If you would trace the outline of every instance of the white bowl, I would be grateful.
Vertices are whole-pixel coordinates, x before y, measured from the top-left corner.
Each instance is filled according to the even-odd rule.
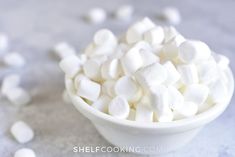
[[[219,116],[225,110],[229,103],[232,97],[234,88],[234,81],[231,70],[227,68],[226,73],[229,81],[228,86],[229,91],[228,102],[221,104],[217,104],[212,107],[206,111],[197,115],[193,117],[175,121],[166,123],[138,123],[134,121],[124,120],[117,119],[111,116],[101,112],[88,105],[85,101],[75,94],[72,80],[68,78],[65,78],[66,88],[72,101],[74,106],[86,117],[92,122],[98,131],[106,140],[112,144],[121,148],[125,148],[130,151],[141,154],[162,154],[170,152],[175,150],[183,146],[189,142],[204,126]]]

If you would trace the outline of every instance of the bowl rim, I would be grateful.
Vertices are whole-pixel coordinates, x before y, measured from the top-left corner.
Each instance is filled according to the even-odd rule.
[[[198,124],[207,123],[213,120],[219,116],[226,109],[230,102],[232,98],[234,90],[234,80],[232,72],[230,68],[227,68],[225,71],[228,77],[229,81],[229,94],[228,101],[221,104],[216,104],[208,110],[201,113],[192,117],[182,119],[170,122],[165,122],[155,123],[151,122],[147,123],[142,123],[125,119],[119,119],[111,116],[105,113],[99,111],[95,109],[84,101],[82,98],[74,94],[71,90],[68,84],[68,81],[71,81],[71,78],[69,78],[65,77],[65,85],[69,95],[72,101],[72,103],[76,108],[78,107],[95,118],[104,121],[114,124],[130,127],[134,128],[149,129],[164,129],[171,128],[182,127],[190,125],[193,126],[194,124]],[[92,121],[89,117],[86,116],[86,117]]]

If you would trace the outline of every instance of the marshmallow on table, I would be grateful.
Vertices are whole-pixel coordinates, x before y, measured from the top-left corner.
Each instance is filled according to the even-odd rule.
[[[96,45],[115,45],[117,44],[117,40],[115,36],[110,30],[106,29],[102,29],[98,31],[97,31],[94,36],[93,40]]]
[[[140,122],[152,122],[153,120],[153,111],[150,106],[147,106],[149,105],[138,103],[140,104],[137,104],[136,108],[135,121]]]
[[[168,61],[163,64],[163,65],[165,68],[167,72],[167,77],[164,83],[168,85],[171,85],[176,83],[180,78],[181,77],[179,73],[172,62],[170,61]]]
[[[209,96],[212,100],[213,103],[223,103],[227,101],[228,101],[228,97],[229,93],[228,94],[228,89],[223,79],[219,78],[218,79],[210,84],[209,83],[209,87],[210,91]]]
[[[20,83],[20,75],[16,74],[12,74],[8,75],[4,77],[2,82],[1,93],[5,95],[7,92],[13,88],[17,87]]]
[[[145,88],[148,89],[150,87],[152,87],[158,85],[162,83],[166,80],[167,76],[167,72],[164,66],[159,63],[155,63],[153,64],[152,64],[143,68],[142,68],[135,73],[136,80]]]
[[[162,18],[168,22],[174,25],[176,25],[180,23],[181,21],[181,17],[178,9],[174,7],[166,7],[168,8],[164,8],[162,12]]]
[[[93,103],[92,104],[92,108],[93,106],[96,110],[97,109],[102,112],[107,113],[108,113],[108,106],[111,100],[111,98],[105,95],[103,95],[99,97],[98,100]]]
[[[99,84],[95,82],[88,79],[89,78],[83,78],[85,79],[81,79],[78,83],[77,88],[77,95],[82,96],[80,97],[85,98],[91,101],[93,101],[97,100],[100,94],[101,90],[101,88]]]
[[[17,67],[21,67],[25,65],[25,61],[24,57],[20,54],[16,52],[11,52],[13,53],[9,53],[4,56],[3,59],[4,64],[10,66]]]
[[[34,136],[34,132],[33,131],[29,125],[22,121],[19,121],[15,122],[12,126],[10,132],[11,130],[11,133],[14,137],[19,143],[26,143],[32,140]]]
[[[130,111],[130,107],[127,100],[124,98],[120,96],[116,96],[118,97],[113,98],[109,105],[108,110],[110,115],[112,115],[114,117],[121,119],[126,119],[128,116]]]
[[[17,106],[20,106],[28,104],[31,100],[31,98],[29,94],[23,89],[18,87],[14,87],[16,88],[12,88],[8,90],[7,89],[6,96],[10,102]]]
[[[112,60],[108,60],[104,62],[101,68],[101,72],[102,78],[107,79],[115,79],[119,77],[122,71],[122,69],[120,63],[118,59],[110,59]]]
[[[200,84],[193,84],[188,86],[187,86],[183,94],[184,94],[185,101],[188,101],[193,102],[193,103],[198,105],[199,106],[203,104],[206,100],[208,96],[209,92],[209,88],[207,86]]]
[[[199,82],[198,73],[196,66],[193,64],[188,64],[184,65],[179,65],[177,68],[177,69],[181,76],[182,81],[186,84],[198,83]]]
[[[5,51],[8,47],[8,38],[5,34],[1,33],[0,34],[0,51]]]
[[[194,116],[198,111],[198,105],[192,102],[186,101],[185,101],[180,108],[176,108],[174,111],[174,119],[176,120],[189,117]]]
[[[71,78],[73,78],[81,69],[81,63],[80,59],[76,56],[72,56],[74,55],[70,56],[69,56],[60,61],[59,65],[62,70],[66,75],[67,76]]]
[[[195,40],[186,40],[186,41],[182,43],[179,47],[179,55],[180,59],[186,63],[196,62],[200,62],[200,61],[208,59],[211,55],[211,51],[209,47],[203,42]]]
[[[129,76],[124,76],[120,78],[119,78],[116,83],[114,88],[116,95],[121,96],[129,101],[137,101],[139,100],[141,95],[139,94],[140,90],[138,85],[136,81],[134,80]]]
[[[107,17],[105,10],[101,8],[91,8],[93,9],[89,10],[86,16],[86,19],[90,22],[96,24],[101,23],[105,21]]]
[[[14,157],[36,157],[36,156],[35,152],[31,149],[27,148],[22,148],[18,150],[14,153]]]
[[[153,45],[156,44],[161,44],[163,42],[164,38],[164,31],[162,27],[158,26],[155,27],[148,31],[144,33],[144,40],[148,42]]]
[[[59,42],[61,43],[56,44],[53,49],[53,52],[61,59],[63,59],[64,58],[72,55],[76,55],[76,51],[75,50],[72,46],[65,42]]]
[[[170,108],[174,110],[175,109],[180,108],[184,102],[184,97],[180,92],[180,91],[173,86],[168,86],[167,91],[168,89],[169,102]]]
[[[115,13],[115,17],[118,19],[123,20],[127,20],[131,19],[132,15],[134,11],[134,10],[133,6],[129,5],[123,5],[125,6],[121,6],[120,9],[119,7]]]
[[[142,21],[137,22],[130,27],[127,31],[126,36],[126,40],[128,44],[132,44],[137,42],[143,39],[143,36],[145,32],[155,27],[155,25],[149,18],[145,17]]]

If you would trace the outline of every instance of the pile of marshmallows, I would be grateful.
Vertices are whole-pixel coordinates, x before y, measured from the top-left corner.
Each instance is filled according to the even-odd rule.
[[[88,104],[100,111],[119,119],[126,119],[141,122],[168,122],[179,119],[190,117],[206,110],[216,104],[226,102],[228,98],[228,80],[225,71],[228,67],[229,59],[222,55],[216,54],[204,43],[200,41],[186,39],[172,27],[163,27],[155,25],[149,18],[145,18],[131,25],[125,34],[118,38],[109,30],[102,29],[95,33],[92,43],[85,49],[85,53],[80,56],[71,55],[66,57],[59,63],[67,78],[70,78],[73,82],[73,86],[77,95],[81,97]]]

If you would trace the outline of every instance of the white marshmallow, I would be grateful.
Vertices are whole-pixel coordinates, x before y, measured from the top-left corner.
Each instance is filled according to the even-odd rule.
[[[121,59],[121,61],[122,67],[126,75],[132,74],[138,70],[138,69],[142,67],[143,63],[141,56],[139,52],[139,51],[140,50],[135,47],[131,48]]]
[[[92,9],[88,11],[87,15],[86,17],[88,21],[89,19],[89,22],[96,24],[101,23],[105,21],[107,17],[105,10],[101,8],[92,8]]]
[[[63,100],[65,103],[70,104],[71,102],[71,100],[66,90],[64,90],[62,96]]]
[[[228,58],[225,56],[220,54],[216,54],[215,59],[219,68],[221,68],[223,70],[227,68],[228,68],[230,62],[229,58]]]
[[[118,59],[111,59],[113,60],[108,60],[104,62],[101,68],[101,72],[102,78],[107,79],[115,79],[119,77],[122,71],[120,63]]]
[[[199,81],[197,69],[195,65],[193,64],[188,64],[186,65],[181,65],[177,67],[178,72],[181,74],[181,78],[184,83],[187,84],[198,83]]]
[[[26,143],[32,140],[34,136],[34,132],[33,131],[29,125],[22,121],[19,121],[15,122],[12,126],[10,132],[11,130],[11,133],[14,137],[19,143]]]
[[[65,42],[62,42],[58,43],[54,46],[53,51],[60,59],[62,59],[69,56],[74,55],[76,55],[76,51],[72,46]]]
[[[3,61],[5,65],[16,67],[21,67],[25,65],[25,60],[23,56],[17,52],[13,52],[8,54],[7,54],[3,57]]]
[[[115,17],[118,19],[123,20],[130,20],[133,14],[134,10],[133,6],[129,5],[125,5],[123,6],[122,6],[119,8],[118,9],[115,13]]]
[[[92,102],[92,107],[93,107],[98,110],[105,113],[108,113],[108,106],[111,100],[110,97],[106,96],[107,95],[103,95],[99,97],[98,100],[93,103]]]
[[[177,36],[176,34],[174,38],[173,36],[173,40],[172,38],[169,42],[177,46],[178,47],[184,42],[187,40],[180,34],[177,34]]]
[[[101,64],[98,59],[90,59],[86,61],[83,66],[83,71],[86,76],[95,81],[100,81],[102,80],[101,73]]]
[[[36,156],[35,152],[31,149],[27,148],[22,148],[18,150],[17,150],[14,155],[14,157],[36,157]]]
[[[0,33],[0,51],[5,51],[8,47],[9,42],[8,39],[7,35],[6,35],[2,33]]]
[[[156,113],[155,111],[154,116],[154,121],[163,122],[169,122],[173,121],[174,117],[174,116],[173,112],[169,109],[165,110],[164,112]]]
[[[210,92],[209,95],[212,100],[212,102],[217,103],[223,103],[227,101],[228,101],[228,94],[229,96],[228,90],[224,81],[225,80],[223,80],[220,78],[218,79],[212,83],[210,84],[209,85]]]
[[[198,105],[192,102],[186,102],[188,101],[184,102],[182,106],[180,108],[176,108],[174,111],[174,119],[176,120],[189,117],[194,116],[198,111]]]
[[[166,80],[167,76],[167,72],[165,68],[161,64],[157,63],[155,63],[143,68],[142,68],[135,73],[136,80],[145,88],[148,89],[149,87],[153,87],[162,83]]]
[[[205,60],[209,58],[211,54],[211,51],[209,47],[204,43],[200,41],[192,40],[186,40],[186,41],[182,43],[179,47],[179,55],[180,59],[186,63],[197,62],[202,61],[200,60]]]
[[[159,62],[160,60],[160,58],[156,55],[153,53],[149,51],[140,51],[140,54],[142,58],[143,63],[143,67],[147,66],[156,62]]]
[[[102,93],[107,95],[111,97],[114,97],[115,95],[114,87],[116,82],[112,80],[109,80],[105,81],[102,85]]]
[[[79,73],[79,74],[75,76],[73,83],[73,85],[75,88],[74,89],[78,90],[79,84],[82,79],[87,79],[87,78],[83,73]]]
[[[99,46],[106,45],[106,46],[111,45],[115,45],[117,44],[117,40],[115,36],[110,30],[106,29],[102,29],[98,31],[97,31],[94,36],[93,40],[95,44]]]
[[[81,63],[80,59],[76,56],[69,56],[65,58],[60,61],[59,65],[62,70],[66,75],[67,76],[71,78],[73,78],[81,69]]]
[[[147,31],[155,27],[155,25],[149,18],[145,17],[142,21],[137,22],[130,27],[127,31],[126,36],[126,40],[128,44],[132,44],[137,42],[143,39],[143,34]]]
[[[126,99],[120,96],[115,97],[111,102],[110,102],[108,110],[109,110],[109,114],[113,116],[114,117],[121,119],[126,119],[128,116],[130,111],[130,107]]]
[[[168,61],[163,64],[163,65],[165,68],[167,72],[167,77],[164,83],[168,85],[171,85],[176,83],[180,78],[181,77],[179,73],[172,62],[170,61]]]
[[[165,36],[164,43],[166,43],[170,41],[176,37],[179,33],[178,32],[174,27],[170,26],[171,27],[163,27],[164,33],[164,38]]]
[[[120,78],[119,78],[116,83],[114,88],[116,95],[121,96],[129,101],[138,101],[140,97],[139,96],[139,90],[140,90],[137,83],[129,76],[124,76]]]
[[[143,104],[137,104],[136,109],[135,121],[140,122],[152,122],[153,120],[153,112],[150,106]]]
[[[20,106],[28,104],[31,100],[31,98],[29,94],[23,89],[18,87],[14,87],[16,88],[12,88],[8,90],[7,89],[6,96],[10,102],[14,104],[15,105]]]
[[[133,121],[135,121],[136,111],[134,109],[130,109],[129,115],[128,115],[127,119]]]
[[[178,25],[181,21],[181,17],[178,9],[174,7],[166,7],[168,8],[164,8],[162,12],[162,16],[164,19],[165,20],[171,24],[176,25]]]
[[[97,100],[100,94],[101,88],[99,84],[86,78],[87,79],[81,79],[78,84],[77,95],[78,95],[91,101],[93,101]]]
[[[178,56],[179,52],[178,47],[173,43],[168,43],[164,45],[161,50],[161,54],[160,54],[162,58],[162,60],[173,60]]]
[[[180,92],[180,91],[173,86],[168,86],[168,92],[169,100],[170,108],[174,110],[174,109],[179,108],[181,107],[184,102],[184,97]]]
[[[208,96],[209,92],[209,88],[207,86],[200,84],[195,84],[187,86],[185,91],[184,94],[185,101],[189,101],[194,103],[198,105],[199,106],[203,104],[206,100]]]
[[[164,31],[162,27],[158,26],[157,26],[152,29],[144,33],[144,40],[148,42],[153,45],[157,44],[161,44],[163,42],[164,38]]]
[[[86,62],[88,58],[87,57],[85,54],[79,54],[78,57],[79,58],[82,65]]]
[[[3,78],[1,90],[1,91],[4,96],[7,92],[13,88],[17,87],[20,83],[20,76],[17,74],[12,74],[8,75]]]

